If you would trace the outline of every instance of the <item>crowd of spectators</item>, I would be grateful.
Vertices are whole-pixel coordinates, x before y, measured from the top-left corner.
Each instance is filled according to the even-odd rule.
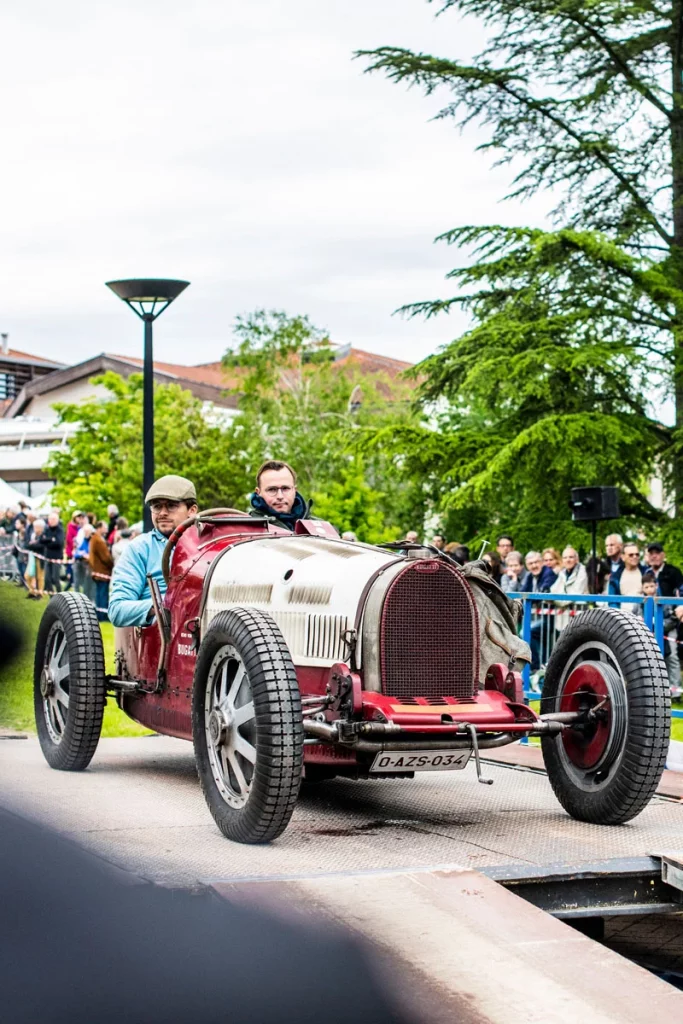
[[[60,509],[54,508],[43,514],[38,514],[23,501],[16,506],[0,509],[0,577],[13,580],[26,590],[27,599],[38,601],[55,593],[71,589],[86,594],[94,603],[100,620],[106,622],[110,580],[114,565],[126,546],[142,529],[141,523],[130,526],[114,504],[107,506],[107,519],[98,519],[94,513],[75,510],[64,524]]]
[[[593,560],[592,556],[583,563],[577,550],[569,544],[560,552],[551,547],[522,553],[514,547],[514,539],[509,533],[497,536],[495,549],[483,553],[482,558],[487,564],[492,577],[509,596],[525,594],[547,594],[550,605],[553,594],[576,595],[600,594],[628,598],[666,597],[682,599],[681,605],[664,606],[665,659],[673,694],[681,694],[681,669],[679,652],[683,647],[683,571],[667,561],[664,547],[661,542],[624,541],[621,535],[611,534],[604,539],[605,554]],[[535,604],[531,628],[532,671],[536,672],[546,660],[556,635],[568,622],[575,609],[542,608]],[[472,557],[467,546],[447,541],[442,535],[435,535],[430,542],[431,546],[444,551],[462,565]],[[644,613],[644,601],[618,603],[622,611],[642,617]],[[410,530],[404,538],[406,542],[419,543],[418,533]]]

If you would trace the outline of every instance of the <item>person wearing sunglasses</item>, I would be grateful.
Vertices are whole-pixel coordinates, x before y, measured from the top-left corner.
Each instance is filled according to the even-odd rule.
[[[152,531],[140,535],[129,543],[116,563],[112,575],[108,615],[115,627],[142,626],[151,622],[154,613],[149,584],[147,578],[149,573],[157,582],[161,593],[165,593],[166,585],[161,569],[162,554],[167,541],[173,531],[187,519],[198,512],[198,507],[195,487],[189,479],[175,475],[166,475],[157,480],[148,491],[145,500],[150,509],[153,526]]]
[[[275,520],[277,524],[293,531],[297,520],[314,518],[310,513],[311,502],[306,502],[296,488],[296,473],[286,462],[270,460],[263,463],[257,474],[256,487],[251,497],[251,516],[266,516]]]

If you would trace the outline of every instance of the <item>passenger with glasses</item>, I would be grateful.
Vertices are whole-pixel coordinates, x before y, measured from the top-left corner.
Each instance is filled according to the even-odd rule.
[[[161,593],[165,593],[166,585],[161,568],[162,555],[167,541],[173,531],[187,519],[198,512],[198,507],[195,488],[190,480],[176,475],[167,475],[157,480],[148,491],[145,500],[150,507],[153,526],[152,531],[138,536],[129,543],[116,563],[112,576],[108,615],[115,627],[142,626],[151,623],[154,614],[150,588],[147,577],[151,574],[158,584]]]
[[[307,503],[296,488],[296,474],[292,467],[283,461],[269,460],[262,465],[257,474],[255,490],[251,497],[251,516],[266,516],[275,520],[277,524],[293,531],[297,520],[315,518],[310,515],[311,502]]]

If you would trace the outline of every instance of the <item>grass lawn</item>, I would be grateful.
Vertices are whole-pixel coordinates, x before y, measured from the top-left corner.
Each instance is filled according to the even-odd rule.
[[[23,650],[10,666],[3,669],[0,684],[0,727],[35,732],[33,705],[33,664],[35,640],[39,622],[47,603],[47,598],[39,602],[26,599],[25,590],[0,580],[0,620],[14,625],[20,629],[24,636]],[[109,697],[105,711],[102,736],[132,736],[149,735],[150,731],[139,726],[119,710],[113,699]],[[114,629],[109,623],[101,623],[107,672],[114,672]]]

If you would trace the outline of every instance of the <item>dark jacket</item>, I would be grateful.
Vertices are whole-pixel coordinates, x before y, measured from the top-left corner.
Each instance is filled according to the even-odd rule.
[[[529,570],[523,575],[521,581],[520,592],[525,593],[546,593],[550,592],[550,588],[557,578],[557,574],[548,566],[544,565],[536,578],[536,584],[534,587],[534,576]]]
[[[262,496],[254,493],[251,497],[251,503],[252,509],[249,515],[256,516],[265,516],[275,519],[277,524],[291,531],[294,531],[295,524],[298,520],[316,518],[310,515],[311,502],[307,503],[297,490],[294,504],[290,512],[282,513],[275,510],[268,504]]]
[[[52,559],[59,559],[63,558],[64,546],[64,530],[62,524],[58,523],[55,527],[46,524],[42,537],[45,557]]]
[[[657,581],[659,594],[663,597],[670,597],[679,596],[683,588],[683,574],[679,568],[664,562],[658,574],[651,570],[655,574]]]
[[[44,544],[44,534],[36,535],[32,529],[31,535],[29,540],[24,542],[24,548],[36,554],[44,556],[45,555]]]
[[[616,572],[610,574],[608,586],[608,594],[617,596],[621,595],[620,582],[625,567],[623,563]],[[640,570],[641,576],[646,572],[650,571],[648,566],[647,566],[639,562],[638,569]]]

